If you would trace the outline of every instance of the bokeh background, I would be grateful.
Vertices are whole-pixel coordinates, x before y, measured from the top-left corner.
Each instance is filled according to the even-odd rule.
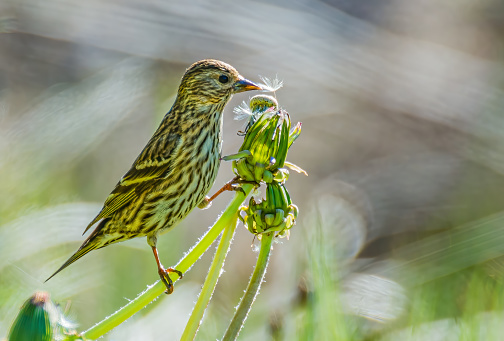
[[[120,177],[126,172],[172,104],[180,78],[188,65],[203,58],[217,58],[234,65],[244,77],[258,81],[258,75],[283,79],[285,86],[276,93],[280,103],[291,115],[293,122],[303,121],[303,131],[287,158],[307,170],[309,177],[292,173],[287,186],[301,213],[290,239],[275,245],[266,280],[239,339],[248,340],[498,340],[503,331],[504,209],[504,2],[497,0],[452,0],[382,1],[360,0],[199,1],[185,2],[151,0],[143,1],[2,0],[0,6],[0,335],[6,336],[21,304],[36,290],[50,291],[53,299],[69,309],[69,315],[85,329],[116,310],[158,278],[152,254],[144,239],[129,241],[91,253],[47,283],[43,282],[82,243],[82,232]],[[211,251],[177,284],[174,296],[162,297],[104,338],[108,340],[157,340],[181,335],[211,260]],[[241,227],[237,232],[222,275],[197,339],[214,340],[222,336],[249,278],[257,255],[252,235]],[[163,264],[173,266],[217,218],[232,196],[225,192],[207,211],[196,210],[172,232],[159,239]],[[248,99],[249,94],[236,95],[225,111],[223,154],[235,153],[242,140],[235,134],[244,124],[233,120],[232,107]],[[213,191],[232,177],[230,164],[223,163]]]

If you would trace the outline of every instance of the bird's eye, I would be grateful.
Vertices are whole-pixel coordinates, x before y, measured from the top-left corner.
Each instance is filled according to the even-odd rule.
[[[229,80],[228,76],[224,75],[220,75],[219,78],[219,82],[223,83],[223,84],[228,82]]]

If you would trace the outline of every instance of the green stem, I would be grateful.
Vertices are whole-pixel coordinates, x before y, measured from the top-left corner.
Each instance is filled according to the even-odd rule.
[[[243,184],[242,186],[244,193],[237,191],[232,201],[216,222],[204,236],[174,268],[184,273],[188,271],[193,265],[218,237],[224,228],[230,224],[231,220],[235,217],[236,213],[248,194],[252,191],[253,187],[251,184]],[[134,299],[114,313],[98,323],[86,331],[81,334],[89,340],[97,339],[116,327],[146,306],[154,300],[166,290],[165,285],[159,280],[153,285],[148,287],[148,289],[141,293]],[[178,278],[175,272],[169,275],[175,282]]]
[[[224,231],[207,276],[192,313],[180,340],[185,341],[194,340],[195,337],[201,323],[206,307],[207,307],[215,288],[226,258],[236,227],[238,218],[238,213],[235,217]]]
[[[274,233],[266,233],[261,235],[261,245],[255,269],[250,280],[245,293],[225,334],[222,341],[231,341],[236,339],[241,329],[242,328],[253,303],[259,291],[262,282],[264,278],[269,260],[270,252],[273,239]]]

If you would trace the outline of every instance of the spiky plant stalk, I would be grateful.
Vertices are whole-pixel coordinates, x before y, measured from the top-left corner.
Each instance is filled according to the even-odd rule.
[[[225,259],[229,250],[230,245],[233,238],[238,219],[238,213],[229,225],[225,228],[215,254],[206,279],[190,317],[180,340],[185,341],[194,340],[195,337],[203,318],[204,313],[211,298],[223,268]]]
[[[285,165],[296,171],[308,175],[299,167],[286,162],[287,151],[301,132],[301,126],[299,122],[294,129],[290,130],[291,124],[289,113],[279,108],[275,98],[269,96],[257,95],[250,100],[250,120],[247,126],[244,141],[238,153],[225,159],[232,160],[235,173],[242,179],[249,181],[264,182],[266,186],[266,198],[258,203],[254,198],[250,199],[248,207],[240,208],[246,216],[239,216],[250,232],[257,236],[262,241],[256,265],[246,290],[234,315],[223,337],[223,341],[235,340],[244,324],[253,303],[259,292],[260,287],[265,275],[271,251],[272,242],[275,237],[289,237],[289,231],[294,224],[298,214],[298,208],[292,202],[289,194],[284,185],[288,178],[289,172],[281,167]]]

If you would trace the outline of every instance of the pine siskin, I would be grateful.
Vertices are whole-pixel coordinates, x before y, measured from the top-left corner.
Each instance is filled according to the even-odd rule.
[[[120,241],[146,236],[156,260],[160,277],[166,286],[168,295],[173,291],[173,283],[169,276],[169,272],[175,272],[182,276],[180,272],[171,268],[165,269],[160,262],[156,245],[158,235],[167,232],[181,221],[198,205],[204,206],[208,201],[205,197],[213,184],[219,169],[222,140],[223,109],[233,94],[251,90],[261,90],[261,87],[242,77],[234,67],[220,61],[207,59],[195,63],[188,68],[182,78],[175,103],[166,115],[155,133],[133,164],[131,168],[122,178],[106,200],[101,211],[86,228],[84,233],[97,222],[99,224],[81,246],[48,280],[65,268],[89,252]]]

